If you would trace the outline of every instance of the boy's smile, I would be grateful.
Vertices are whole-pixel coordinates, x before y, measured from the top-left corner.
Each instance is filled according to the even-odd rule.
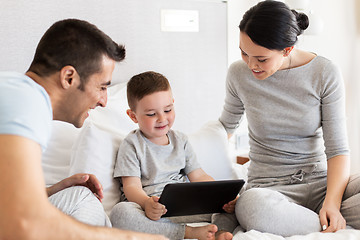
[[[154,143],[161,145],[164,145],[168,144],[168,139],[166,135],[171,128],[173,124],[175,119],[174,102],[171,90],[163,91],[157,92],[147,95],[137,102],[135,111],[128,110],[128,114],[133,121],[138,124],[141,131],[145,137]]]

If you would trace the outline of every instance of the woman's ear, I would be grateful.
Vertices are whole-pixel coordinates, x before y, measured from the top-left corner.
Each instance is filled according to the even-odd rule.
[[[130,109],[129,108],[126,112],[127,114],[131,119],[134,123],[138,123],[135,112]]]
[[[289,55],[293,49],[295,47],[293,46],[289,47],[288,47],[283,50],[284,54],[282,55],[285,57],[289,56]]]
[[[79,76],[76,70],[73,66],[67,65],[69,66],[64,66],[60,71],[60,80],[61,86],[65,89],[67,89],[71,87],[76,81],[74,80],[79,78]]]

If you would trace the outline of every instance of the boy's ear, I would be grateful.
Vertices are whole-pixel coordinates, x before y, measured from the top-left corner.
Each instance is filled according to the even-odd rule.
[[[66,66],[64,66],[60,71],[60,83],[62,87],[62,88],[67,89],[71,87],[76,81],[73,79],[79,78],[79,74],[78,76],[76,69],[72,66],[68,65]]]
[[[129,108],[126,112],[127,114],[131,119],[134,123],[138,123],[135,112],[134,112],[130,109]]]

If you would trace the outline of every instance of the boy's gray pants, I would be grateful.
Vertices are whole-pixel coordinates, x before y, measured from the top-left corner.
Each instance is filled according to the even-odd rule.
[[[236,215],[224,215],[218,216],[214,223],[224,230],[232,231],[236,225],[236,217],[241,227],[247,231],[253,229],[262,232],[266,232],[283,236],[304,235],[313,232],[318,232],[322,230],[318,213],[322,207],[326,192],[326,172],[308,173],[302,170],[289,177],[278,179],[275,184],[272,180],[267,184],[255,184],[248,186],[246,191],[241,194],[237,202],[235,211]],[[350,228],[360,229],[360,175],[353,175],[350,179],[344,193],[340,211]]]
[[[73,186],[65,189],[54,194],[48,198],[52,205],[56,207],[64,213],[76,219],[81,222],[92,225],[97,226],[103,226],[112,227],[109,219],[105,212],[102,204],[88,188],[80,186]]]
[[[171,239],[182,239],[184,238],[186,223],[203,222],[209,222],[211,218],[210,214],[187,216],[163,218],[159,220],[155,221],[150,219],[145,215],[145,211],[137,203],[131,202],[121,202],[115,205],[110,214],[110,219],[113,227],[128,230],[148,233],[157,234],[161,234]]]

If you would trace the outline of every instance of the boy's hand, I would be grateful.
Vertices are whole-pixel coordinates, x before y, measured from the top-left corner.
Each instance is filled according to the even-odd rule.
[[[233,213],[235,210],[235,205],[237,201],[238,197],[236,197],[236,198],[223,206],[223,210],[228,213]]]
[[[162,215],[164,215],[167,211],[164,205],[161,204],[157,201],[159,201],[159,197],[153,196],[149,198],[148,199],[145,203],[145,213],[148,218],[155,221],[160,219]]]

